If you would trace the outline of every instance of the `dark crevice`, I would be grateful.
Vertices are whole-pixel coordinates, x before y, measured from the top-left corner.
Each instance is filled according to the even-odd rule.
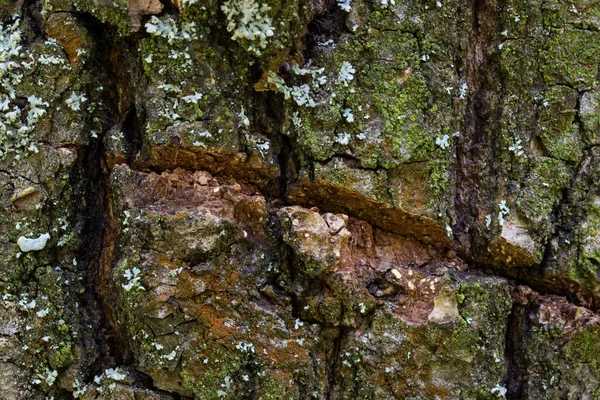
[[[279,198],[282,205],[287,205],[287,195],[289,182],[293,182],[295,180],[296,170],[291,162],[294,147],[290,138],[284,135],[281,135],[281,148],[278,157],[278,163],[280,168],[279,187]]]
[[[112,28],[86,13],[79,13],[78,16],[96,43],[96,48],[88,62],[96,67],[96,72],[89,83],[88,93],[92,101],[102,105],[98,111],[102,117],[94,120],[91,125],[98,133],[98,137],[80,150],[78,172],[74,178],[73,186],[80,188],[79,214],[82,220],[80,252],[77,256],[79,264],[86,268],[85,291],[84,297],[80,304],[86,328],[83,337],[84,344],[83,349],[95,354],[86,355],[91,363],[86,373],[89,380],[96,375],[101,375],[105,369],[124,364],[128,355],[126,344],[116,325],[116,320],[112,310],[110,289],[111,285],[110,252],[114,244],[114,222],[111,214],[109,180],[109,170],[105,160],[105,151],[102,138],[117,124],[123,124],[134,154],[137,146],[136,128],[137,120],[131,105],[133,99],[126,97],[132,95],[130,74],[132,69],[123,59],[123,49],[131,48],[131,43],[125,43]],[[106,90],[100,91],[93,90],[103,85]],[[127,67],[123,73],[117,71]]]
[[[24,0],[22,7],[22,14],[24,19],[28,24],[32,31],[36,37],[41,36],[43,31],[43,19],[41,13],[41,2],[34,0]]]
[[[163,7],[163,9],[160,15],[175,15],[179,14],[179,6],[178,8],[174,1],[170,0],[159,0]]]
[[[93,362],[89,367],[88,375],[89,379],[96,375],[101,375],[105,368],[117,364],[118,356],[116,352],[118,347],[114,345],[115,333],[112,325],[108,323],[103,296],[99,291],[106,282],[101,275],[101,260],[107,234],[106,210],[108,206],[107,201],[107,190],[108,184],[106,170],[103,164],[103,146],[100,140],[93,142],[83,150],[79,157],[81,161],[78,170],[80,175],[75,178],[80,182],[81,198],[79,214],[82,216],[83,224],[81,232],[81,249],[77,257],[79,264],[86,268],[85,293],[80,304],[84,321],[82,325],[89,328],[84,330],[84,351],[98,352],[95,354],[85,354]]]
[[[143,121],[145,118],[145,110],[141,110],[138,112],[133,106],[128,112],[123,122],[122,128],[123,130],[125,140],[127,144],[126,154],[127,162],[131,165],[136,159],[138,154],[141,149],[143,141],[143,134],[142,129],[145,124]]]
[[[335,398],[337,388],[340,383],[339,380],[340,376],[339,371],[341,367],[341,354],[343,342],[351,328],[343,326],[339,328],[338,336],[333,340],[333,347],[329,361],[327,381],[326,398],[327,400],[331,400]]]
[[[524,398],[525,379],[527,370],[525,363],[523,347],[525,345],[524,340],[523,333],[530,328],[526,326],[527,320],[524,314],[524,306],[515,303],[508,318],[505,342],[505,359],[507,363],[507,369],[505,377],[505,386],[507,390],[506,400],[518,400]]]
[[[123,333],[118,329],[111,298],[111,258],[115,237],[115,223],[112,216],[110,201],[110,172],[106,162],[106,153],[102,139],[116,126],[120,126],[126,140],[126,153],[128,161],[133,161],[141,145],[141,130],[143,114],[136,113],[134,102],[135,86],[138,82],[140,67],[137,55],[137,45],[134,39],[120,38],[115,30],[99,21],[89,14],[77,14],[97,43],[97,49],[90,62],[97,66],[96,85],[89,92],[93,95],[95,87],[104,86],[99,99],[92,99],[103,105],[101,110],[102,118],[98,119],[100,126],[96,128],[101,132],[97,140],[92,140],[86,151],[85,181],[87,185],[84,194],[87,214],[83,250],[87,258],[88,274],[86,294],[91,297],[90,304],[94,304],[96,317],[93,326],[96,341],[100,356],[94,367],[94,375],[99,375],[107,368],[126,364],[130,356]]]
[[[337,42],[343,34],[351,33],[346,26],[346,21],[347,13],[340,8],[336,1],[326,0],[316,6],[316,16],[309,22],[307,32],[302,41],[304,46],[303,55],[305,62],[314,57],[314,50],[318,45],[319,42],[326,42],[330,40]]]
[[[542,268],[539,266],[531,266],[526,269],[502,269],[492,265],[474,262],[469,265],[469,271],[476,271],[484,276],[504,278],[512,282],[517,285],[521,285],[529,287],[541,295],[553,295],[563,297],[569,303],[578,307],[582,307],[594,312],[600,311],[596,298],[597,296],[592,290],[581,287],[578,283],[571,280],[555,277],[550,281],[543,280]]]
[[[497,190],[497,164],[489,161],[494,159],[498,139],[493,130],[499,100],[492,94],[498,78],[494,68],[494,55],[489,51],[493,44],[494,36],[500,25],[494,2],[482,0],[473,0],[471,4],[472,10],[472,26],[468,40],[465,70],[469,94],[467,100],[463,130],[457,148],[457,171],[456,176],[457,184],[455,201],[456,215],[456,223],[454,227],[454,235],[462,248],[463,257],[470,260],[486,256],[488,244],[482,223],[481,205],[494,204]]]
[[[279,238],[280,246],[281,250],[280,255],[282,262],[282,267],[285,272],[279,276],[277,282],[279,287],[290,299],[292,317],[296,319],[300,319],[302,304],[303,306],[302,298],[304,293],[298,293],[298,288],[307,286],[306,284],[302,285],[301,284],[304,279],[298,267],[298,262],[295,256],[292,248],[283,241],[283,238]]]
[[[257,400],[258,391],[260,387],[260,379],[258,365],[253,354],[250,358],[246,364],[244,369],[248,377],[245,391],[241,398],[243,400]]]
[[[279,167],[279,177],[277,182],[271,182],[263,193],[268,199],[273,200],[277,199],[280,203],[285,204],[288,184],[295,179],[297,168],[297,161],[295,158],[293,143],[289,137],[283,134],[285,115],[284,99],[283,95],[270,92],[252,90],[249,96],[252,100],[252,123],[251,130],[261,136],[265,136],[269,140],[273,156],[276,160]],[[251,68],[251,81],[256,82],[260,80],[262,75],[262,68],[257,61]]]

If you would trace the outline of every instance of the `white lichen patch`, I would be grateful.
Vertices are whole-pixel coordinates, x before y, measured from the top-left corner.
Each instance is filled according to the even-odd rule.
[[[36,314],[38,317],[43,318],[50,314],[50,310],[48,308],[44,308],[46,309],[39,310]]]
[[[508,150],[512,152],[517,156],[521,157],[525,155],[525,153],[523,149],[521,139],[516,139],[513,143],[509,145]]]
[[[20,248],[23,252],[39,251],[45,248],[47,243],[50,238],[50,233],[45,233],[35,238],[29,238],[22,236],[18,238],[17,243]]]
[[[119,368],[115,368],[113,369],[109,369],[105,370],[103,375],[107,378],[110,379],[117,381],[121,381],[125,379],[126,378],[126,374],[122,372]]]
[[[499,209],[498,219],[500,227],[501,226],[503,226],[505,221],[505,217],[506,217],[510,214],[510,210],[506,204],[506,200],[502,200],[498,205]]]
[[[87,98],[82,94],[77,94],[73,91],[70,96],[66,101],[66,104],[74,111],[80,111],[82,103],[86,102]]]
[[[153,15],[152,18],[145,24],[146,32],[154,36],[165,38],[170,45],[178,41],[191,41],[197,38],[196,23],[184,23],[179,27],[176,22],[176,21],[171,18],[166,18],[160,19]],[[150,58],[149,64],[152,60]]]
[[[334,141],[342,145],[348,145],[350,141],[351,137],[350,134],[346,133],[347,132],[342,132],[335,137]]]
[[[459,89],[459,98],[461,99],[465,99],[467,95],[468,90],[468,86],[466,83],[462,83]]]
[[[346,12],[350,12],[351,10],[351,0],[337,0],[337,3],[340,8],[344,11]]]
[[[349,62],[345,61],[344,61],[341,66],[338,74],[338,81],[344,85],[344,86],[348,86],[349,82],[353,80],[354,79],[354,75],[356,72],[355,68]]]
[[[48,103],[37,97],[18,92],[16,88],[21,84],[26,70],[31,69],[34,62],[44,63],[47,57],[43,55],[39,56],[37,60],[29,53],[30,62],[26,62],[27,53],[22,50],[21,39],[22,34],[19,27],[21,22],[18,18],[11,23],[4,25],[0,25],[0,112],[0,158],[8,154],[13,154],[16,160],[28,152],[38,152],[38,148],[32,141],[31,132],[35,129],[36,125],[45,114]],[[47,62],[64,64],[64,59],[57,57],[57,61],[48,57]],[[27,99],[28,104],[16,103],[18,97]]]
[[[298,86],[287,86],[284,81],[280,77],[275,74],[271,72],[268,77],[267,82],[273,85],[278,92],[283,94],[285,100],[292,99],[295,101],[297,105],[302,106],[313,107],[317,105],[311,96],[311,90],[310,85],[306,84]]]
[[[297,330],[305,324],[299,319],[296,319],[295,322],[294,329]]]
[[[306,105],[313,108],[316,104],[312,98],[310,94],[310,88],[308,84],[305,84],[300,86],[294,86],[291,88],[290,95],[294,100],[297,104],[301,106]]]
[[[445,149],[449,147],[449,142],[448,142],[450,137],[447,134],[440,138],[436,138],[436,145],[440,147],[441,149]]]
[[[36,301],[37,300],[33,299],[30,301],[29,302],[27,298],[24,298],[19,301],[19,305],[20,305],[26,310],[31,310],[35,308],[36,306]]]
[[[507,390],[505,387],[498,384],[493,388],[490,391],[490,392],[498,397],[505,398],[506,394],[507,394]]]
[[[384,7],[394,6],[395,4],[395,0],[379,0],[379,4]]]
[[[76,378],[73,384],[73,397],[78,398],[76,399],[82,398],[88,389],[89,385],[86,385],[82,383],[77,379]]]
[[[249,51],[257,55],[261,55],[261,50],[265,49],[267,45],[267,38],[274,36],[274,29],[271,18],[268,14],[271,8],[266,4],[260,4],[253,0],[228,0],[221,7],[227,18],[228,23],[227,30],[233,33],[231,39],[237,41]]]
[[[238,116],[243,125],[247,127],[250,125],[250,121],[248,117],[247,117],[245,113],[245,109],[242,105],[240,113],[239,112]]]
[[[141,285],[140,280],[141,279],[140,274],[141,272],[139,268],[133,267],[134,268],[125,270],[123,276],[127,279],[127,283],[121,286],[128,292],[133,289],[137,289],[144,290],[144,287]]]
[[[182,99],[185,103],[190,104],[197,104],[202,97],[202,94],[197,92],[194,94],[182,97]]]
[[[301,67],[296,64],[292,64],[291,71],[298,77],[304,77],[303,81],[306,82],[308,77],[311,80],[307,83],[292,85],[288,85],[283,79],[273,72],[269,72],[267,79],[268,86],[283,94],[285,100],[292,99],[300,106],[309,107],[314,107],[318,104],[314,97],[322,92],[323,86],[328,82],[328,78],[324,75],[325,71],[324,67],[319,68],[310,66],[313,61],[309,60],[305,67]],[[299,128],[302,124],[296,112],[294,119],[294,125]]]
[[[37,377],[32,380],[32,384],[38,385],[44,382],[49,386],[51,386],[55,383],[56,379],[58,376],[58,371],[54,370],[46,369],[45,373],[43,374],[38,374]]]
[[[265,142],[259,143],[255,142],[255,145],[261,154],[261,155],[265,156],[268,155],[270,147],[270,143],[267,139]]]
[[[347,108],[343,110],[343,116],[346,120],[346,121],[350,123],[354,122],[354,116],[352,110],[353,109]]]

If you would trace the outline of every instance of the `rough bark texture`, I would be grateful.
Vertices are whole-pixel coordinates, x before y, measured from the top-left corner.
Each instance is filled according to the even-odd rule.
[[[2,0],[0,10],[0,399],[495,399],[600,399],[600,1],[594,0],[212,0]]]

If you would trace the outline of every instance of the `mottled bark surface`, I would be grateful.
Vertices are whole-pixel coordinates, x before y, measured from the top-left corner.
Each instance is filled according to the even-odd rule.
[[[4,0],[0,6],[0,399],[585,399],[600,399],[600,2],[596,0],[336,0],[130,0]]]

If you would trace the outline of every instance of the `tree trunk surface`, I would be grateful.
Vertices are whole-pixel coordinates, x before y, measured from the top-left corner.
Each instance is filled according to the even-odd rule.
[[[2,0],[0,12],[0,399],[310,400],[395,399],[600,399],[600,0]]]

